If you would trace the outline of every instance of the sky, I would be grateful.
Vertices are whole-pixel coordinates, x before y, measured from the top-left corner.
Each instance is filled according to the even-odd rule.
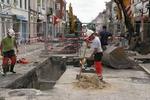
[[[105,2],[111,1],[109,0],[66,0],[67,4],[67,9],[68,11],[68,7],[71,2],[73,9],[74,16],[75,15],[79,18],[81,22],[86,23],[90,22],[94,19],[96,18],[100,11],[101,13],[105,8]]]

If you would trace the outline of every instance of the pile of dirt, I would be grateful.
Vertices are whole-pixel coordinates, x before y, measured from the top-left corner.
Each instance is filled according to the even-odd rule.
[[[104,81],[100,81],[97,76],[98,75],[82,75],[78,82],[75,83],[75,86],[82,89],[102,89],[108,87],[110,87],[110,83],[109,85],[108,83]]]

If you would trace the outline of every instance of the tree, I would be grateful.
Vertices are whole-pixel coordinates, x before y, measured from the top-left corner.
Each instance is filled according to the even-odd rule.
[[[129,44],[133,44],[131,42],[132,35],[133,37],[134,29],[134,25],[132,21],[132,17],[130,15],[129,17],[128,10],[126,8],[131,4],[131,0],[114,0],[120,10],[122,10],[122,11],[124,15],[125,24],[127,29],[128,29],[129,35]]]
[[[74,33],[74,26],[75,26],[74,22],[75,24],[74,20],[73,9],[71,3],[69,5],[69,13],[68,11],[69,15],[69,21],[70,29],[70,33]]]

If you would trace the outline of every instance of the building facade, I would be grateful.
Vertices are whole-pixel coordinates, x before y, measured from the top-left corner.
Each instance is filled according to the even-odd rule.
[[[149,30],[150,25],[149,20],[149,12],[147,8],[147,6],[149,3],[149,1],[147,0],[143,1],[139,0],[134,0],[134,5],[135,13],[134,11],[135,23],[135,32],[140,35],[141,39],[141,41],[146,42],[146,41],[150,41],[150,34],[149,36],[150,32],[150,28]]]
[[[28,42],[29,38],[29,34],[28,23],[28,0],[10,0],[12,4],[12,6],[10,10],[11,13],[13,17],[13,28],[17,35],[19,43],[24,43]]]
[[[29,41],[30,43],[37,42],[38,38],[37,37],[37,25],[38,15],[38,11],[37,7],[38,1],[36,0],[29,0],[29,8],[28,17],[29,19],[28,20],[29,24],[28,22],[29,28]]]
[[[67,18],[66,3],[66,1],[64,0],[0,0],[0,40],[6,35],[8,28],[13,28],[16,33],[16,36],[19,44],[24,43],[29,43],[35,42],[40,39],[44,41],[46,37],[50,38],[54,38],[65,33],[66,32],[66,28],[68,24],[67,22],[69,22]]]
[[[66,1],[64,0],[56,0],[56,13],[55,17],[57,17],[56,22],[54,19],[55,22],[54,23],[56,27],[56,36],[55,34],[56,37],[64,34],[66,19]]]
[[[13,22],[12,24],[13,18],[12,13],[10,11],[12,3],[10,1],[6,2],[6,0],[0,0],[0,40],[5,36],[8,30],[8,28],[12,28],[13,26]]]
[[[29,38],[28,27],[28,0],[1,0],[0,5],[1,5],[1,9],[0,13],[1,17],[0,18],[1,22],[0,24],[1,34],[1,38],[2,38],[6,35],[8,28],[13,28],[17,35],[17,36],[19,43],[28,41]]]

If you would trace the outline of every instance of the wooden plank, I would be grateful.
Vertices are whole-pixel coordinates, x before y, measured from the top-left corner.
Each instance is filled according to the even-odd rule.
[[[146,68],[146,65],[150,67],[150,65],[144,64],[138,64],[142,67],[140,68],[144,68],[143,69],[146,73],[150,75],[150,69]],[[145,66],[144,67],[144,65],[145,65]]]

